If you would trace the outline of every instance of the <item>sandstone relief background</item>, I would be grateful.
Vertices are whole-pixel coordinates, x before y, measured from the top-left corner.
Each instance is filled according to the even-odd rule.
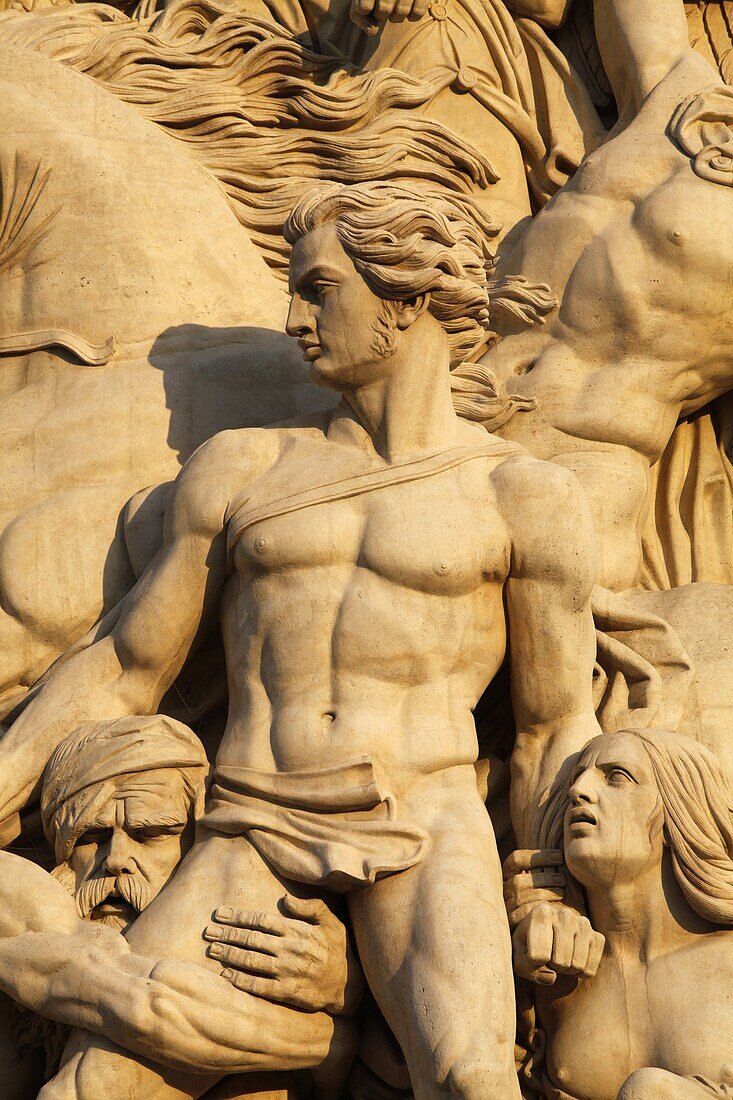
[[[688,1100],[733,1097],[733,1052],[728,1034],[733,963],[733,2],[717,0],[147,0],[134,4],[0,0],[0,1091],[0,1100]]]

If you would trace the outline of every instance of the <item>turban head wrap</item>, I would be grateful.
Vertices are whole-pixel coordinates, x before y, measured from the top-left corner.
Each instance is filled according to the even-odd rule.
[[[164,715],[149,716],[132,716],[114,720],[84,724],[63,740],[57,747],[46,766],[41,799],[41,811],[44,829],[59,864],[67,860],[80,836],[85,832],[90,819],[109,798],[116,778],[146,772],[168,769],[178,770],[190,786],[195,817],[203,810],[204,786],[209,766],[202,743],[186,725]]]

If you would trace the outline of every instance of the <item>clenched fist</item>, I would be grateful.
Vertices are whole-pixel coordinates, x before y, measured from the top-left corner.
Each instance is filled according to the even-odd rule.
[[[593,929],[588,919],[569,907],[555,902],[540,902],[517,925],[513,934],[514,969],[517,975],[539,984],[552,985],[559,974],[587,978],[595,975],[600,965],[606,938]]]

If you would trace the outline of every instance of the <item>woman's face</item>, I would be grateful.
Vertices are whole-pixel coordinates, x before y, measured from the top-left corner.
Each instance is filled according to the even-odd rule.
[[[663,843],[663,813],[657,786],[643,742],[627,732],[597,738],[585,748],[574,771],[569,804],[564,821],[564,848],[566,864],[575,878],[584,885],[618,883],[635,879],[646,869],[661,862]]]

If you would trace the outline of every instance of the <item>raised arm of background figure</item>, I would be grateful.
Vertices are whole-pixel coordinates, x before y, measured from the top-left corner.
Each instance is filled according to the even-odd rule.
[[[110,719],[136,713],[153,713],[180,669],[205,618],[218,604],[218,593],[225,578],[226,564],[223,519],[227,501],[220,498],[232,472],[226,468],[226,444],[217,436],[198,450],[180,474],[166,515],[164,545],[125,601],[125,609],[112,632],[61,665],[5,735],[0,745],[0,822],[22,807],[29,798],[53,749],[67,734],[86,721]]]
[[[339,1045],[339,1032],[348,1030],[323,1012],[304,1013],[237,990],[216,974],[195,965],[171,959],[158,962],[132,954],[124,938],[108,927],[79,919],[73,899],[51,876],[30,862],[8,853],[0,853],[0,881],[4,884],[0,898],[0,990],[24,1006],[58,1022],[100,1034],[134,1052],[170,1067],[205,1072],[225,1072],[306,1068],[318,1065]]]
[[[683,57],[688,56],[704,69],[707,63],[701,60],[690,45],[683,0],[594,0],[594,23],[600,54],[617,102],[620,117],[627,123],[636,115],[645,99]],[[680,87],[679,96],[684,97],[684,89]],[[711,69],[711,83],[716,78]]]
[[[511,764],[510,806],[518,846],[529,848],[530,831],[541,797],[556,777],[564,761],[600,732],[594,713],[592,689],[596,645],[590,598],[595,572],[595,551],[590,513],[583,491],[573,475],[557,466],[524,456],[505,462],[496,474],[500,508],[511,537],[512,557],[506,592],[513,707],[517,733]]]

